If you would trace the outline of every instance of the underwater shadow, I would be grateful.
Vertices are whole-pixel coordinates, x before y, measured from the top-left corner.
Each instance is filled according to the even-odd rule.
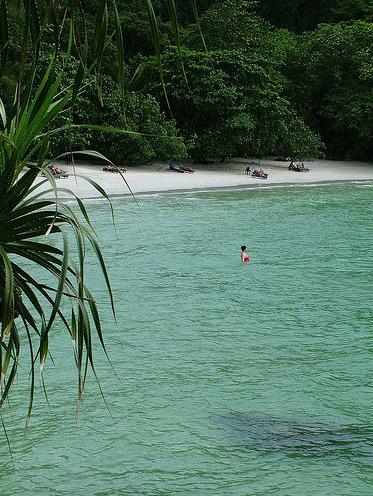
[[[290,456],[316,456],[335,455],[349,457],[361,456],[373,459],[373,428],[362,425],[355,424],[337,424],[322,422],[315,420],[295,420],[257,413],[253,414],[249,413],[231,412],[213,417],[223,431],[225,431],[230,441],[230,446],[254,452],[268,453],[281,451]]]

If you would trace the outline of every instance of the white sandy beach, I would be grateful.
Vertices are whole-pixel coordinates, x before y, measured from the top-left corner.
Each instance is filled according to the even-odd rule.
[[[124,175],[132,192],[136,195],[165,192],[185,192],[215,189],[225,189],[309,184],[326,184],[338,182],[373,181],[373,163],[369,162],[317,160],[313,162],[305,162],[305,166],[310,166],[310,172],[299,173],[288,170],[288,163],[269,160],[262,160],[261,167],[270,174],[267,180],[257,179],[246,175],[244,171],[250,160],[237,160],[221,164],[202,165],[194,164],[195,173],[183,173],[171,172],[167,170],[167,165],[163,163],[156,163],[149,165],[129,167]],[[70,189],[81,198],[88,199],[101,197],[95,188],[83,179],[74,177],[74,173],[91,178],[104,188],[107,194],[111,196],[124,196],[130,193],[120,174],[104,172],[101,166],[80,162],[75,168],[58,163],[57,165],[67,171],[71,175],[66,179],[58,179],[57,185]],[[59,196],[65,198],[70,196],[62,191]],[[251,170],[258,167],[250,164]]]

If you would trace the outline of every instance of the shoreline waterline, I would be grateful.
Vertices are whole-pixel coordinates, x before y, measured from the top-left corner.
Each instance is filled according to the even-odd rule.
[[[292,182],[266,183],[242,185],[223,186],[207,187],[184,189],[154,190],[123,193],[107,193],[108,198],[112,200],[115,199],[154,196],[169,196],[202,193],[240,191],[261,189],[284,188],[325,187],[339,185],[355,184],[362,185],[373,185],[373,179],[350,179],[344,180],[340,180],[307,182],[307,183]],[[106,201],[108,199],[98,194],[97,196],[82,196],[78,199],[89,201],[101,200]],[[65,196],[57,199],[60,203],[71,202],[77,202],[76,198],[72,196]]]

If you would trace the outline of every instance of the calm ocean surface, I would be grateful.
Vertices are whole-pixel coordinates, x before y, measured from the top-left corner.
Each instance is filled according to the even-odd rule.
[[[95,261],[90,265],[91,282],[104,314],[107,347],[119,381],[100,352],[96,356],[97,369],[110,411],[106,408],[94,379],[90,377],[77,426],[76,413],[76,375],[70,353],[71,344],[62,327],[55,327],[50,346],[55,365],[49,360],[45,376],[51,414],[40,389],[27,437],[23,440],[23,425],[27,407],[28,355],[24,360],[9,406],[2,412],[13,449],[13,466],[2,434],[0,448],[0,496],[114,495],[371,496],[373,492],[373,186],[357,185],[282,188],[139,198],[139,208],[131,200],[115,200],[117,236],[113,229],[107,204],[91,202],[91,214],[102,242],[115,292],[118,324],[114,323]],[[248,267],[240,263],[240,244],[246,244],[253,261]]]

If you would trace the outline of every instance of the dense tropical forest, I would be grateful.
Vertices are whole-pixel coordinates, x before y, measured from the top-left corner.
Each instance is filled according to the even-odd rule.
[[[68,150],[95,149],[118,162],[189,157],[202,160],[211,157],[223,159],[234,156],[261,156],[271,154],[293,156],[322,156],[345,159],[368,159],[372,157],[373,103],[373,2],[369,0],[259,0],[221,0],[175,1],[175,12],[167,0],[153,1],[156,23],[149,21],[149,6],[146,0],[118,0],[117,5],[124,41],[124,81],[119,81],[118,60],[110,34],[116,30],[113,4],[105,11],[100,0],[82,0],[85,21],[81,28],[81,36],[94,34],[98,16],[107,16],[107,39],[97,74],[92,73],[76,100],[72,114],[59,114],[60,126],[70,120],[77,124],[87,123],[116,127],[140,133],[116,135],[92,130],[72,129],[53,137],[50,153],[55,155]],[[6,47],[5,67],[0,82],[0,95],[6,107],[11,107],[17,82],[22,32],[18,18],[24,15],[23,8],[16,1],[8,6],[10,44]],[[62,44],[58,69],[61,74],[61,87],[73,84],[79,64],[79,52],[65,62]],[[38,71],[41,77],[54,54],[54,41],[52,36],[43,40],[41,62]],[[38,3],[40,18],[50,2],[43,0]],[[62,25],[63,10],[56,15]],[[35,89],[41,80],[35,80]]]

